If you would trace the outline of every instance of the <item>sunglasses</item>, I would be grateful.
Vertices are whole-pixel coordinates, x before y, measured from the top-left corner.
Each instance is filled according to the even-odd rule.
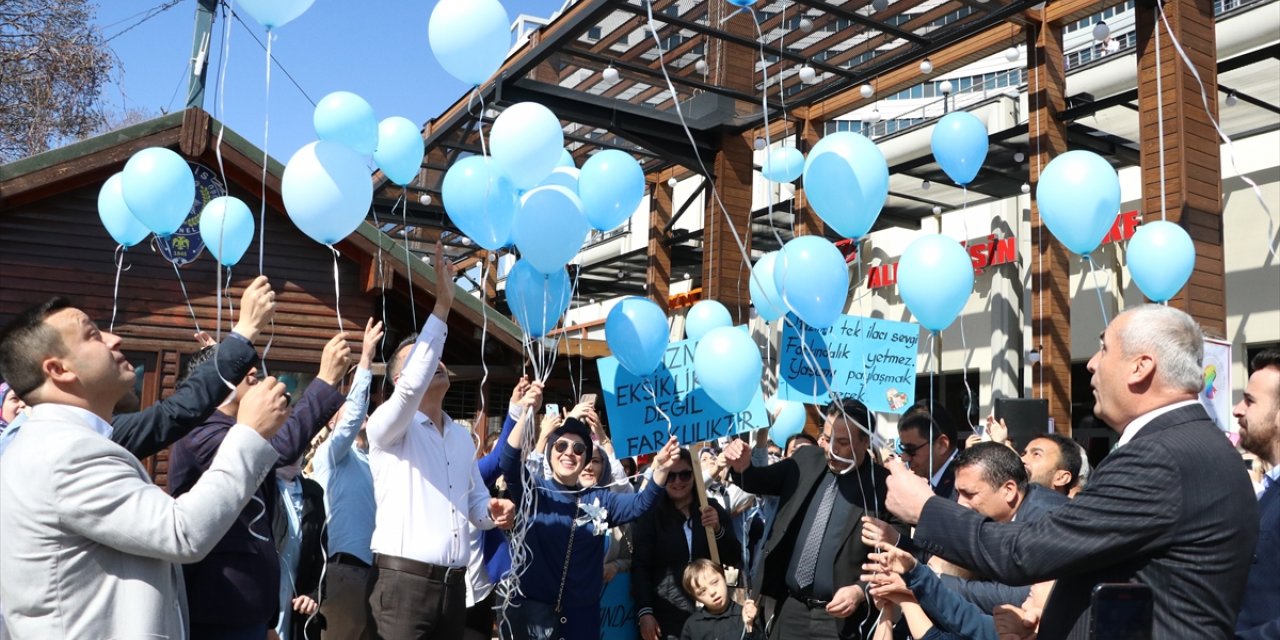
[[[554,447],[555,451],[559,453],[565,453],[571,447],[574,455],[580,457],[585,455],[586,449],[585,445],[581,443],[573,442],[566,440],[559,440],[555,442]]]
[[[906,445],[899,441],[896,447],[896,451],[900,454],[909,457],[914,457],[916,453],[926,446],[924,443],[916,445]]]
[[[683,471],[669,472],[669,480],[676,480],[688,482],[693,479],[693,474],[692,470],[687,470]]]

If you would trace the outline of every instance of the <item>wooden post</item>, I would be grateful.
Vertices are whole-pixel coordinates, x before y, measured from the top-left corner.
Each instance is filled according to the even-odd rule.
[[[796,236],[807,235],[824,235],[826,230],[825,223],[809,205],[803,185],[796,188],[794,201],[796,221],[795,232]],[[810,118],[796,122],[800,127],[797,133],[797,149],[807,155],[822,137],[824,122]]]
[[[648,262],[646,272],[646,292],[649,299],[656,303],[666,314],[669,310],[669,295],[671,276],[671,247],[667,240],[665,230],[673,215],[673,196],[674,190],[667,182],[675,173],[671,171],[663,171],[650,183],[651,199],[651,210],[648,234]]]
[[[704,480],[702,474],[700,460],[700,451],[704,448],[704,443],[695,443],[690,448],[692,471],[698,498],[697,502],[700,507],[705,507],[709,505],[709,501]],[[721,564],[713,527],[704,527],[712,562],[718,565]]]

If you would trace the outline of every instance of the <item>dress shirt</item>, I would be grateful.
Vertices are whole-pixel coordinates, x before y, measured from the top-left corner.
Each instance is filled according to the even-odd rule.
[[[475,461],[475,446],[467,429],[444,414],[444,425],[438,426],[417,409],[438,366],[447,329],[443,321],[430,315],[404,365],[392,396],[373,413],[367,427],[370,443],[369,460],[373,478],[377,508],[372,544],[373,552],[443,566],[462,568],[468,564],[471,525],[487,530],[496,526],[488,512],[489,495]]]
[[[930,481],[931,486],[936,487],[941,480],[947,469],[958,453],[958,450],[953,452],[947,460],[931,478]]]
[[[1136,418],[1126,426],[1116,445],[1117,448],[1125,445],[1137,435],[1139,431],[1157,417],[1176,409],[1198,403],[1198,400],[1187,400],[1158,408]]]
[[[1268,489],[1280,482],[1280,465],[1272,467],[1263,477],[1262,482],[1262,490],[1256,493],[1259,500],[1261,499]]]
[[[320,445],[312,461],[312,478],[324,488],[325,509],[328,520],[328,554],[347,553],[371,565],[373,561],[371,546],[375,517],[374,486],[367,453],[355,446],[356,437],[366,418],[372,374],[368,369],[358,367],[346,400],[342,416],[328,439]]]

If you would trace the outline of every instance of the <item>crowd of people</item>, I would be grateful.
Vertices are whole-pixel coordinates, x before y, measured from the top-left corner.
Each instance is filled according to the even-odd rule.
[[[599,639],[601,594],[619,575],[629,576],[636,631],[641,639],[1086,638],[1099,631],[1159,638],[1280,638],[1280,364],[1280,350],[1257,355],[1242,399],[1234,409],[1242,447],[1271,468],[1252,486],[1236,451],[1200,405],[1202,336],[1193,319],[1177,309],[1153,305],[1128,310],[1109,323],[1089,367],[1097,417],[1120,434],[1118,446],[1092,472],[1080,444],[1049,433],[1015,445],[999,420],[968,439],[943,405],[922,401],[903,414],[892,446],[879,447],[877,415],[855,398],[841,398],[822,408],[822,429],[775,445],[764,431],[685,449],[673,438],[651,457],[618,459],[592,394],[565,413],[543,406],[543,381],[521,379],[511,395],[501,432],[485,440],[443,410],[450,372],[441,360],[454,288],[443,285],[421,330],[388,352],[386,400],[371,407],[372,366],[384,328],[370,319],[356,355],[342,332],[325,345],[316,377],[296,400],[272,376],[260,376],[255,343],[272,322],[276,294],[263,276],[245,288],[235,328],[191,357],[173,394],[147,409],[128,411],[136,373],[121,352],[121,341],[64,298],[54,298],[17,316],[0,336],[0,606],[4,635],[17,638],[365,639]],[[156,486],[139,460],[170,447],[167,491]],[[1098,585],[1130,588],[1141,606],[1102,615],[1107,590]],[[438,260],[437,282],[452,282],[452,266]]]

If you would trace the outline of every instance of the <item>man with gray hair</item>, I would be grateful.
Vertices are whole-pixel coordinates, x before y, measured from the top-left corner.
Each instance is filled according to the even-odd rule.
[[[1151,586],[1154,605],[1153,638],[1230,637],[1241,602],[1257,535],[1257,502],[1237,454],[1197,400],[1202,385],[1203,337],[1195,321],[1181,310],[1157,305],[1144,305],[1118,315],[1102,333],[1100,349],[1089,362],[1097,417],[1121,434],[1119,446],[1095,470],[1086,488],[1073,500],[1033,522],[997,523],[954,502],[935,498],[928,485],[897,462],[890,465],[888,509],[904,520],[918,523],[914,540],[919,547],[1008,584],[1026,584],[1054,579],[1058,580],[1039,620],[1039,640],[1090,638],[1091,594],[1098,583],[1135,582]]]

